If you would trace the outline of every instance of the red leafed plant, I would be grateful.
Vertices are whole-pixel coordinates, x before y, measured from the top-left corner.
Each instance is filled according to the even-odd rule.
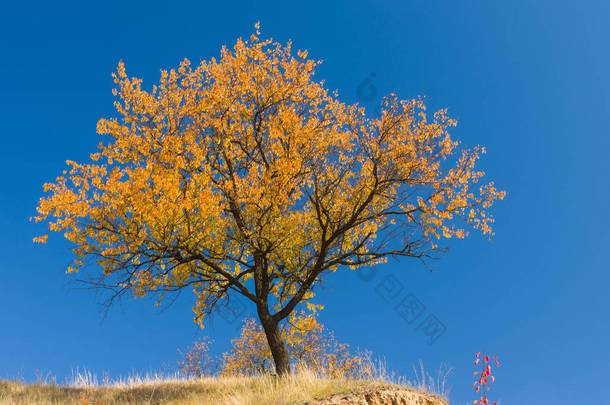
[[[478,366],[482,357],[483,361],[480,366],[481,371],[474,371],[474,377],[478,376],[478,380],[473,383],[473,386],[476,392],[481,392],[482,394],[480,399],[473,401],[473,405],[490,405],[487,397],[487,393],[490,389],[490,384],[494,382],[495,378],[491,374],[491,366],[490,357],[486,355],[480,356],[481,352],[480,351],[475,354],[475,360],[474,365]],[[499,361],[497,360],[497,356],[492,356],[494,364],[499,367]],[[493,401],[492,405],[497,405],[497,403]]]

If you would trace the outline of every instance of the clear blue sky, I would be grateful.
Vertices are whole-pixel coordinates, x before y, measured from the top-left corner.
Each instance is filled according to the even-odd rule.
[[[42,184],[60,174],[66,159],[85,160],[100,141],[94,130],[97,119],[113,115],[111,73],[122,58],[130,75],[141,76],[149,87],[159,78],[159,69],[175,67],[184,56],[195,62],[218,55],[222,44],[231,46],[238,36],[248,37],[256,20],[261,20],[263,35],[284,42],[292,37],[295,48],[308,49],[312,57],[324,60],[318,75],[347,102],[358,101],[358,86],[371,75],[376,94],[364,93],[363,105],[372,108],[382,95],[395,90],[403,99],[425,94],[432,108],[447,107],[460,124],[451,132],[466,145],[485,144],[488,152],[480,163],[509,196],[496,207],[496,235],[492,242],[478,235],[452,244],[449,254],[433,264],[434,275],[412,259],[380,265],[369,282],[348,271],[333,276],[319,296],[327,306],[321,318],[340,340],[385,355],[397,373],[409,376],[419,358],[432,373],[443,363],[454,367],[452,404],[472,402],[472,355],[478,350],[489,350],[502,358],[493,394],[506,404],[547,403],[556,405],[604,401],[610,372],[608,283],[609,199],[608,169],[610,94],[610,10],[607,2],[523,1],[419,1],[270,3],[262,2],[96,2],[36,2],[4,4],[0,17],[0,117],[2,140],[0,151],[0,244],[3,258],[0,271],[0,377],[34,379],[37,374],[53,373],[60,381],[78,366],[113,376],[168,367],[178,358],[177,350],[201,335],[192,322],[191,302],[185,296],[163,313],[145,301],[127,301],[111,310],[104,323],[94,293],[71,288],[63,269],[70,259],[70,246],[54,234],[47,246],[34,245],[31,241],[43,228],[28,221],[42,192]],[[433,345],[428,344],[424,332],[405,322],[375,289],[389,275],[404,288],[397,300],[411,293],[426,307],[424,317],[433,313],[447,329]],[[216,339],[215,350],[225,350],[237,327],[218,316],[204,331]]]

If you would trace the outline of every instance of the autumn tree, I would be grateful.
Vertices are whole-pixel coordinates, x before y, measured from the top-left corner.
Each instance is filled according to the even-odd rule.
[[[249,375],[259,375],[269,373],[272,369],[272,355],[264,332],[259,324],[252,318],[246,318],[243,322],[239,337],[232,340],[232,346],[229,352],[223,353],[222,364],[220,374],[224,376]]]
[[[335,378],[342,377],[352,377],[356,378],[369,377],[373,374],[372,360],[368,357],[359,353],[354,354],[349,350],[349,346],[338,342],[331,331],[327,330],[317,319],[317,312],[293,311],[281,326],[281,336],[287,347],[291,365],[306,368],[322,375]],[[266,374],[273,371],[272,354],[269,348],[264,330],[256,320],[251,318],[245,318],[239,337],[232,340],[232,348],[224,354],[220,373],[225,376]],[[200,357],[206,357],[203,353]]]
[[[68,169],[52,183],[43,185],[46,194],[39,202],[35,222],[47,220],[50,231],[60,231],[73,244],[74,260],[67,272],[77,271],[86,263],[96,263],[102,272],[94,272],[96,286],[114,290],[112,298],[131,291],[136,297],[154,293],[160,302],[166,294],[189,288],[195,293],[195,320],[200,323],[226,295],[241,294],[254,304],[279,374],[290,372],[289,357],[278,326],[301,303],[310,299],[325,274],[338,270],[382,263],[389,257],[410,257],[423,260],[440,252],[440,238],[465,237],[469,226],[491,235],[492,219],[488,212],[494,201],[505,196],[490,183],[476,187],[484,173],[474,168],[483,147],[460,150],[447,130],[456,124],[442,109],[429,116],[421,99],[401,100],[395,95],[386,96],[379,118],[368,118],[362,106],[345,104],[312,77],[319,62],[307,58],[307,51],[292,52],[290,40],[286,45],[259,39],[258,26],[247,42],[239,38],[232,50],[222,47],[220,58],[204,61],[194,68],[186,58],[177,69],[162,71],[159,83],[147,91],[142,88],[142,79],[129,78],[122,62],[114,75],[117,117],[99,120],[96,132],[106,136],[88,162],[67,161]],[[46,234],[34,240],[45,243]]]
[[[203,337],[192,344],[185,352],[179,351],[181,355],[181,359],[179,361],[179,369],[183,374],[196,376],[200,378],[214,373],[216,364],[215,359],[211,356],[210,351],[211,340],[207,337]]]
[[[334,334],[317,320],[317,309],[308,313],[304,310],[292,312],[282,329],[282,338],[286,342],[292,364],[305,367],[327,376],[334,378],[344,377],[351,378],[371,377],[373,371],[371,359],[361,353],[353,353],[347,344],[340,343],[335,339]]]

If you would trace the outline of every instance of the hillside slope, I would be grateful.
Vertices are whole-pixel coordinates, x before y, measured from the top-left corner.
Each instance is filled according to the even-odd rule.
[[[205,405],[397,405],[444,405],[448,403],[437,397],[405,386],[401,386],[381,381],[363,381],[321,378],[311,375],[299,375],[283,379],[276,379],[272,377],[248,377],[208,378],[186,380],[176,379],[161,379],[154,381],[140,381],[125,383],[114,383],[110,386],[86,387],[63,386],[52,384],[26,384],[4,380],[0,380],[0,405]]]

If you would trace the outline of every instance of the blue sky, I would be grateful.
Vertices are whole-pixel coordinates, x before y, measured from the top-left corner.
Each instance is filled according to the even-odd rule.
[[[385,356],[398,374],[412,376],[412,366],[421,359],[433,374],[444,364],[454,367],[452,404],[472,403],[472,356],[478,349],[495,353],[502,361],[492,393],[504,403],[551,403],[555,405],[592,402],[608,396],[605,387],[610,374],[608,282],[609,200],[608,162],[610,97],[609,6],[604,2],[541,1],[468,1],[284,2],[98,2],[5,4],[0,15],[1,64],[0,113],[2,144],[0,151],[0,246],[3,256],[0,273],[0,378],[36,379],[36,375],[51,373],[61,381],[78,367],[115,376],[170,367],[178,359],[178,351],[205,332],[215,339],[214,350],[225,351],[238,326],[218,315],[202,332],[193,325],[190,298],[185,295],[166,311],[158,311],[147,300],[125,301],[112,309],[104,322],[94,292],[73,289],[63,269],[70,260],[70,247],[56,234],[47,246],[34,245],[31,240],[43,227],[28,222],[46,181],[52,180],[63,170],[65,159],[84,161],[100,141],[94,130],[97,119],[113,115],[111,73],[122,58],[130,75],[141,77],[148,88],[159,78],[159,70],[175,66],[186,56],[193,62],[218,56],[220,48],[250,34],[257,19],[261,21],[263,35],[284,42],[291,37],[296,48],[309,50],[310,57],[324,60],[316,75],[345,100],[373,108],[384,94],[395,91],[404,99],[424,95],[432,109],[446,107],[459,124],[451,133],[466,145],[483,144],[488,150],[480,164],[508,195],[495,209],[495,237],[491,242],[478,235],[450,244],[450,252],[432,265],[434,274],[412,259],[379,265],[368,282],[347,269],[332,276],[319,296],[326,308],[320,317],[340,340]],[[431,314],[444,324],[446,332],[430,345],[415,321],[409,325],[379,293],[391,284],[402,287],[396,301],[411,293],[426,307],[422,318]],[[358,87],[367,77],[375,92],[359,98]]]

